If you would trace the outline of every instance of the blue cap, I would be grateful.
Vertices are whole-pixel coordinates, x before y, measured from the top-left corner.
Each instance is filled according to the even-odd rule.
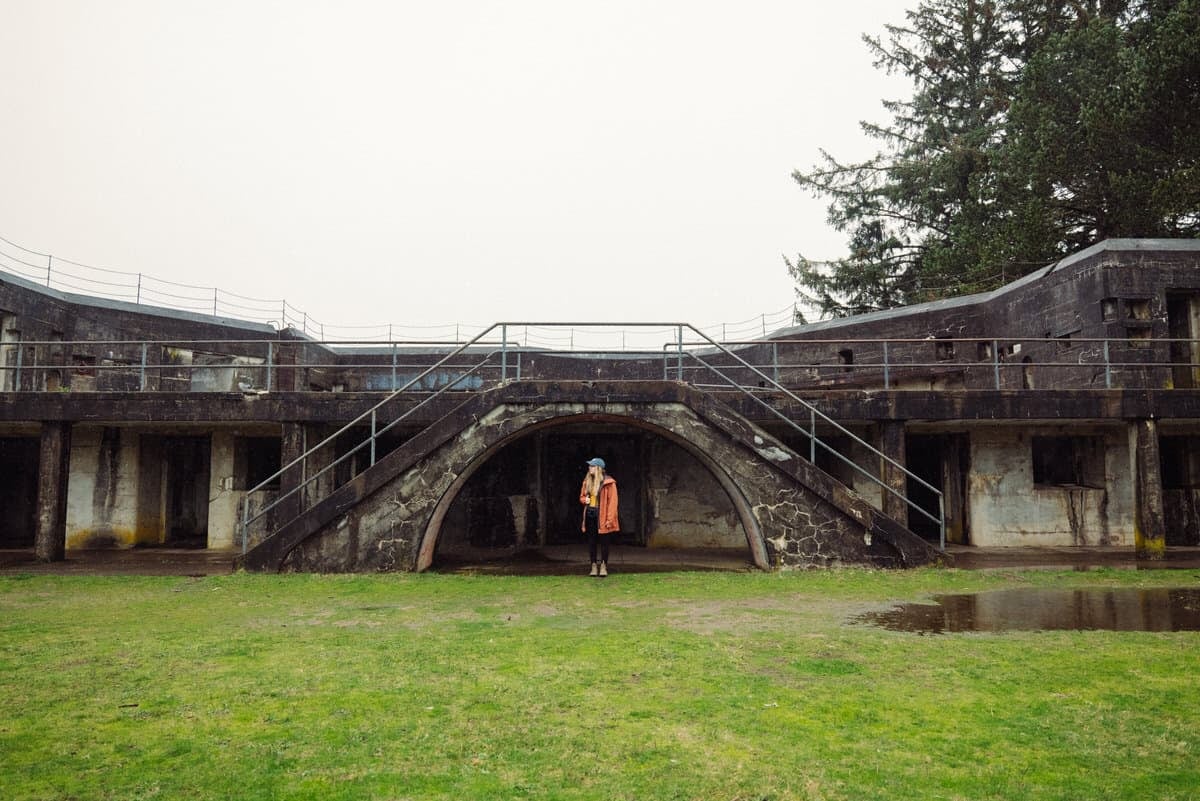
[[[598,467],[604,469],[606,466],[605,462],[603,459],[596,457],[585,463],[589,466],[593,466]]]

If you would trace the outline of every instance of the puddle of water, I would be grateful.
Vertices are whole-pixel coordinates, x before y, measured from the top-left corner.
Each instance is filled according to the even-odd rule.
[[[865,614],[856,620],[892,630],[925,634],[1021,630],[1193,631],[1200,630],[1200,589],[1151,588],[1065,590],[1045,589],[1017,589],[978,593],[934,596],[934,603],[903,604],[887,611]]]

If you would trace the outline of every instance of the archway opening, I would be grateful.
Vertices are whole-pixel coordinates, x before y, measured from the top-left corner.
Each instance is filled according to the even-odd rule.
[[[523,574],[567,574],[587,570],[587,548],[581,528],[580,486],[589,457],[603,457],[619,489],[620,534],[614,536],[611,566],[614,571],[642,572],[689,569],[746,569],[754,564],[742,515],[717,477],[689,449],[652,429],[611,421],[569,421],[537,429],[500,447],[475,468],[449,505],[438,531],[432,569]]]

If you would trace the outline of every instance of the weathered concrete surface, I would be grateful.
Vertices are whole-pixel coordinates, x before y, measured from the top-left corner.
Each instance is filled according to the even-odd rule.
[[[1162,559],[1166,543],[1157,423],[1148,419],[1132,422],[1134,446],[1135,519],[1134,528],[1134,542],[1139,558],[1150,559]]]
[[[656,436],[650,443],[650,462],[653,467],[648,478],[648,493],[650,502],[646,547],[651,548],[746,548],[746,537],[736,512],[719,483],[702,464],[673,442]]]
[[[211,434],[210,469],[208,496],[208,527],[207,548],[223,549],[232,547],[241,509],[240,504],[242,493],[235,491],[235,432],[219,430]]]
[[[75,426],[72,439],[71,460],[73,467],[68,495],[67,520],[67,548],[125,547],[159,541],[160,535],[156,521],[151,527],[139,526],[146,520],[139,521],[139,436],[131,430],[114,426]]]
[[[1045,389],[1033,391],[984,389],[935,392],[895,390],[796,390],[796,394],[839,422],[901,420],[936,422],[1020,421],[1174,419],[1185,421],[1200,419],[1200,389]],[[380,401],[381,394],[304,391],[265,394],[162,392],[0,392],[0,422],[24,423],[33,420],[84,422],[159,423],[176,422],[345,423]],[[715,390],[710,393],[748,419],[771,429],[776,417],[740,392]],[[412,414],[410,430],[416,430],[446,415],[472,393],[450,392]],[[807,420],[808,411],[781,394],[764,392],[759,395],[772,407],[800,422]],[[413,406],[415,399],[399,399],[385,411],[394,415]],[[637,383],[648,388],[651,395],[676,382],[650,381]]]
[[[303,424],[289,421],[283,423],[281,443],[281,467],[283,471],[280,481],[280,499],[276,514],[279,520],[290,520],[297,516],[301,509],[301,498],[298,490],[304,479],[304,463],[300,460],[305,450],[305,433]]]
[[[970,439],[970,467],[968,477],[970,543],[979,546],[1104,546],[1133,544],[1134,499],[1126,437],[1123,427],[1105,426],[1058,426],[1028,427],[1017,431],[1001,426],[972,431]],[[1096,468],[1104,476],[1101,486],[1039,485],[1033,480],[1033,438],[1040,435],[1053,436],[1099,437],[1103,440],[1102,467]]]
[[[1193,546],[1200,545],[1200,489],[1184,488],[1184,489],[1163,490],[1164,519],[1166,526],[1166,546]]]
[[[35,553],[38,560],[45,562],[60,561],[65,557],[66,537],[67,480],[70,471],[71,424],[61,422],[48,422],[43,424],[41,435],[38,475],[38,493],[36,514]]]
[[[907,493],[907,477],[902,467],[906,465],[905,448],[905,426],[903,421],[887,421],[880,424],[880,442],[879,449],[890,462],[881,459],[881,473],[889,491],[883,493],[883,513],[903,525],[908,525],[908,506],[905,500]]]
[[[660,384],[651,398],[644,388],[604,383],[518,383],[472,397],[453,413],[403,445],[249,553],[243,564],[252,569],[360,571],[422,569],[431,564],[440,525],[458,490],[477,467],[506,442],[566,421],[602,420],[651,429],[688,450],[708,468],[733,501],[755,563],[763,567],[831,565],[841,563],[912,565],[935,560],[937,551],[722,404],[682,384]]]

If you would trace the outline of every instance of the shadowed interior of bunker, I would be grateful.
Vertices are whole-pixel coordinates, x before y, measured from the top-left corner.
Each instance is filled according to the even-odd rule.
[[[0,437],[0,485],[0,547],[28,547],[34,543],[34,525],[36,506],[39,448],[39,439],[35,436],[20,437]]]
[[[620,531],[615,543],[638,548],[741,550],[749,556],[746,534],[732,500],[709,470],[684,448],[657,433],[633,426],[607,422],[574,422],[543,428],[510,442],[488,457],[468,479],[449,508],[438,537],[434,566],[481,559],[504,558],[519,552],[583,544],[579,492],[588,459],[599,456],[618,485]]]

